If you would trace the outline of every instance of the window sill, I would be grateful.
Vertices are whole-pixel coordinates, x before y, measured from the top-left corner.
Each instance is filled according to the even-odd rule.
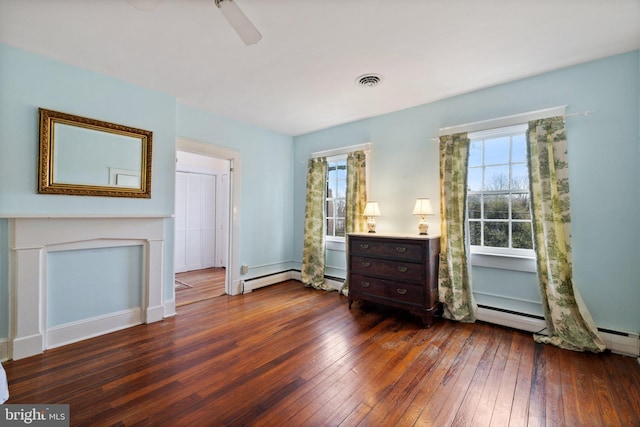
[[[326,250],[339,251],[345,252],[346,250],[345,240],[330,240],[328,239],[327,238],[325,248],[326,246]]]
[[[537,273],[536,261],[535,257],[505,254],[485,253],[477,253],[471,252],[471,265],[474,266],[501,269],[533,273]]]

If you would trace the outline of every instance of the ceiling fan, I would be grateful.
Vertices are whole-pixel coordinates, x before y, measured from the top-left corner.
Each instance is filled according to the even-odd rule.
[[[214,0],[215,4],[222,13],[229,23],[246,45],[250,45],[255,44],[263,38],[260,33],[239,7],[235,0]],[[140,10],[150,11],[166,0],[127,0],[132,6]]]

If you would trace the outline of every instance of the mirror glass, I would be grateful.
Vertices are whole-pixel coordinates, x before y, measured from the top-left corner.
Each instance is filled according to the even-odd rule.
[[[133,197],[150,198],[151,168],[151,148],[152,132],[48,110],[40,109],[40,159],[39,192],[44,193],[102,196]]]

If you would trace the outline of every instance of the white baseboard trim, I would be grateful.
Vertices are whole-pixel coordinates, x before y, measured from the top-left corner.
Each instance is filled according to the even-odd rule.
[[[299,280],[294,277],[293,276],[294,271],[286,271],[253,279],[249,279],[241,281],[242,293],[247,293],[260,288],[288,280],[294,279]]]
[[[47,340],[46,349],[54,348],[80,341],[123,329],[144,323],[141,308],[135,308],[79,321],[69,323],[53,327],[47,330]],[[16,358],[14,348],[14,359]]]
[[[176,315],[176,301],[174,298],[173,300],[167,301],[164,304],[164,316],[165,318],[170,317],[172,317]]]
[[[478,320],[513,328],[534,333],[542,330],[547,325],[543,319],[533,318],[513,313],[509,313],[482,307],[479,307],[477,313]],[[640,338],[637,334],[627,333],[623,333],[619,334],[600,331],[598,331],[606,346],[611,352],[618,354],[635,357],[640,357]]]
[[[325,276],[325,284],[326,284],[331,288],[336,291],[340,292],[345,281],[341,281],[329,278]],[[295,280],[302,281],[301,272],[296,270],[294,270],[293,272],[292,270],[292,275],[291,279]]]
[[[479,307],[477,311],[477,320],[509,327],[529,332],[538,332],[547,326],[544,320],[511,313],[508,313],[496,310],[492,310],[487,308]]]
[[[12,345],[12,353],[10,357],[14,360],[17,360],[32,356],[33,355],[42,353],[43,349],[43,339],[44,339],[42,334],[35,334],[29,336],[17,338],[13,340]]]
[[[254,279],[249,279],[242,281],[244,293],[247,293],[259,288],[282,282],[288,280],[295,280],[302,281],[301,272],[296,270],[291,270],[283,272],[277,273],[270,275],[261,277]],[[325,277],[325,284],[337,291],[340,291],[343,285],[342,281],[332,279]]]
[[[628,356],[639,357],[640,355],[640,337],[636,334],[619,335],[602,331],[598,332],[605,343],[606,347],[614,353]]]
[[[164,305],[160,305],[158,306],[152,307],[148,307],[146,311],[146,323],[151,323],[155,322],[160,321],[164,318],[165,309]]]

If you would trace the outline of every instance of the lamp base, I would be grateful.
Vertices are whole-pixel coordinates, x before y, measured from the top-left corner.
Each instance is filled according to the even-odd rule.
[[[420,221],[418,225],[419,233],[419,235],[427,235],[428,228],[428,224],[424,218],[424,216]]]
[[[367,220],[368,233],[375,233],[376,231],[376,223],[374,218],[373,217],[369,217],[368,222]]]

